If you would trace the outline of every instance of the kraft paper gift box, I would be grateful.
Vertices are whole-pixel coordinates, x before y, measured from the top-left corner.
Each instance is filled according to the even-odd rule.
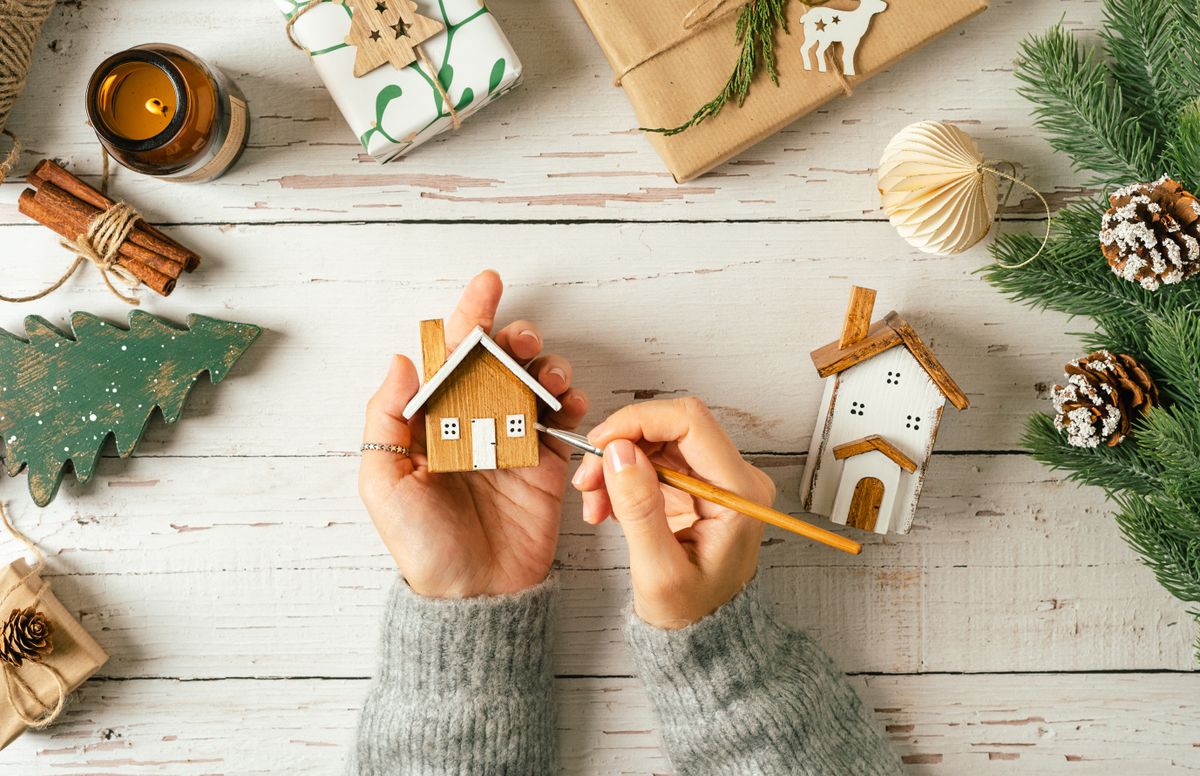
[[[29,575],[32,569],[24,560],[18,559],[0,571],[0,594],[9,593],[0,606],[0,625],[7,621],[13,611],[32,607],[46,616],[53,628],[51,639],[52,651],[41,660],[44,666],[28,659],[18,668],[5,664],[0,667],[5,671],[14,671],[44,706],[53,707],[60,691],[57,682],[47,666],[58,672],[69,692],[73,691],[107,662],[108,656],[104,650],[60,602],[38,574]],[[8,745],[26,730],[26,726],[17,715],[9,695],[0,695],[0,750]],[[18,694],[26,712],[35,716],[40,711],[22,690]]]
[[[696,109],[712,100],[726,84],[741,50],[734,33],[739,10],[745,3],[729,4],[730,12],[686,29],[683,21],[696,8],[715,4],[698,0],[574,0],[632,103],[641,127],[676,127],[690,118]],[[744,106],[731,102],[716,116],[673,137],[647,132],[648,139],[679,183],[693,179],[788,126],[796,120],[846,92],[836,73],[804,70],[801,46],[804,37],[799,19],[811,7],[795,0],[785,10],[790,34],[780,31],[775,39],[780,85],[774,85],[764,71],[757,75]],[[857,76],[846,77],[851,87],[895,64],[898,60],[987,7],[987,0],[888,0],[888,9],[874,16],[856,55]],[[843,10],[856,9],[858,0],[833,0],[822,7]],[[840,64],[840,52],[836,46],[832,50]]]
[[[387,63],[359,77],[354,77],[355,48],[345,42],[350,31],[352,11],[344,1],[328,0],[304,13],[294,24],[294,39],[308,50],[314,66],[339,109],[368,154],[380,162],[389,162],[453,127],[453,119],[421,58],[400,70]],[[445,30],[420,44],[427,56],[438,69],[438,77],[462,121],[517,85],[523,70],[519,59],[490,10],[479,0],[416,0],[418,13],[445,25]],[[273,0],[286,17],[298,12],[308,4],[305,0]]]

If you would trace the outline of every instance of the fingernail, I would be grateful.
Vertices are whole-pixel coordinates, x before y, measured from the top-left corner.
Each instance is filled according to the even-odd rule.
[[[558,367],[554,367],[549,370],[547,374],[556,376],[565,386],[566,383],[566,375],[564,370]]]
[[[540,338],[537,333],[531,330],[527,329],[523,330],[519,333],[519,337],[532,339],[531,340],[536,343],[540,343]]]
[[[571,480],[572,485],[577,489],[581,487],[584,476],[584,470],[582,465],[577,468],[577,469]]]
[[[606,421],[592,428],[592,430],[587,435],[588,439],[594,443],[603,437],[608,422]]]
[[[399,368],[399,358],[394,355],[389,358],[389,364],[387,372],[389,378],[390,377],[394,376],[397,372]]]
[[[636,461],[636,454],[634,446],[629,440],[615,440],[605,449],[606,459],[610,460],[613,471],[618,473],[634,465]]]

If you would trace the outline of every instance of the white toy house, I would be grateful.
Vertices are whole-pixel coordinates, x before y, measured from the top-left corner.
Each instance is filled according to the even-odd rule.
[[[853,287],[841,338],[810,353],[818,373],[827,382],[802,481],[801,493],[804,509],[865,531],[907,533],[913,518],[946,400],[962,411],[970,405],[966,396],[913,329],[894,311],[871,324],[875,290]]]

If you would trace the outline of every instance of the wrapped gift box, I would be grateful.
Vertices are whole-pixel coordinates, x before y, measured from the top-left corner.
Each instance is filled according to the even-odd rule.
[[[31,569],[25,561],[18,559],[0,571],[0,591],[11,591],[3,601],[0,622],[6,621],[12,611],[32,607],[44,614],[53,627],[52,640],[53,650],[41,661],[58,672],[69,691],[73,691],[100,668],[109,656],[53,594],[38,574],[30,574]],[[4,667],[17,673],[44,706],[52,707],[59,692],[58,685],[52,674],[27,659],[20,668]],[[13,701],[0,694],[0,750],[5,747],[27,729],[11,705]],[[27,699],[21,698],[27,713],[38,711]]]
[[[741,51],[735,36],[737,12],[744,3],[727,6],[732,12],[717,16],[714,21],[685,28],[684,19],[701,4],[700,0],[574,0],[629,97],[642,127],[674,127],[689,119],[696,109],[710,101],[725,85]],[[790,35],[781,31],[776,41],[780,85],[773,85],[765,72],[759,73],[743,106],[729,104],[720,114],[673,137],[649,133],[648,138],[679,182],[690,180],[736,155],[845,92],[836,73],[804,70],[801,46],[803,35],[799,19],[810,7],[796,0],[786,9]],[[847,77],[851,85],[882,71],[921,46],[987,7],[987,0],[888,0],[888,8],[874,17],[856,55],[858,75]],[[857,7],[857,0],[831,0],[825,7],[848,11]]]
[[[308,50],[315,68],[368,154],[383,163],[402,155],[453,126],[452,117],[430,74],[420,60],[398,70],[388,63],[360,77],[354,77],[355,49],[346,43],[352,11],[344,2],[327,0],[302,15],[293,26],[296,40]],[[462,121],[515,86],[521,77],[521,63],[493,15],[480,0],[416,0],[419,14],[444,23],[445,30],[421,44],[430,61],[439,69],[438,77]],[[304,0],[274,0],[286,17],[308,5]]]

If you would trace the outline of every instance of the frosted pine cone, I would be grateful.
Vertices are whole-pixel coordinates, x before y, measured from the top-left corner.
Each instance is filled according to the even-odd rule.
[[[1052,398],[1056,413],[1055,425],[1066,432],[1068,444],[1079,447],[1094,448],[1103,443],[1111,447],[1121,442],[1130,431],[1134,419],[1159,401],[1157,387],[1144,366],[1131,356],[1102,350],[1066,364],[1067,386],[1054,386]]]
[[[1157,290],[1161,285],[1179,283],[1200,271],[1200,201],[1171,178],[1164,176],[1154,183],[1136,184],[1119,189],[1110,196],[1111,209],[1103,217],[1100,239],[1103,254],[1116,274],[1149,290]]]
[[[25,660],[38,661],[52,652],[52,644],[53,626],[43,613],[37,611],[32,607],[24,609],[14,609],[8,619],[0,630],[0,661],[19,668]]]

